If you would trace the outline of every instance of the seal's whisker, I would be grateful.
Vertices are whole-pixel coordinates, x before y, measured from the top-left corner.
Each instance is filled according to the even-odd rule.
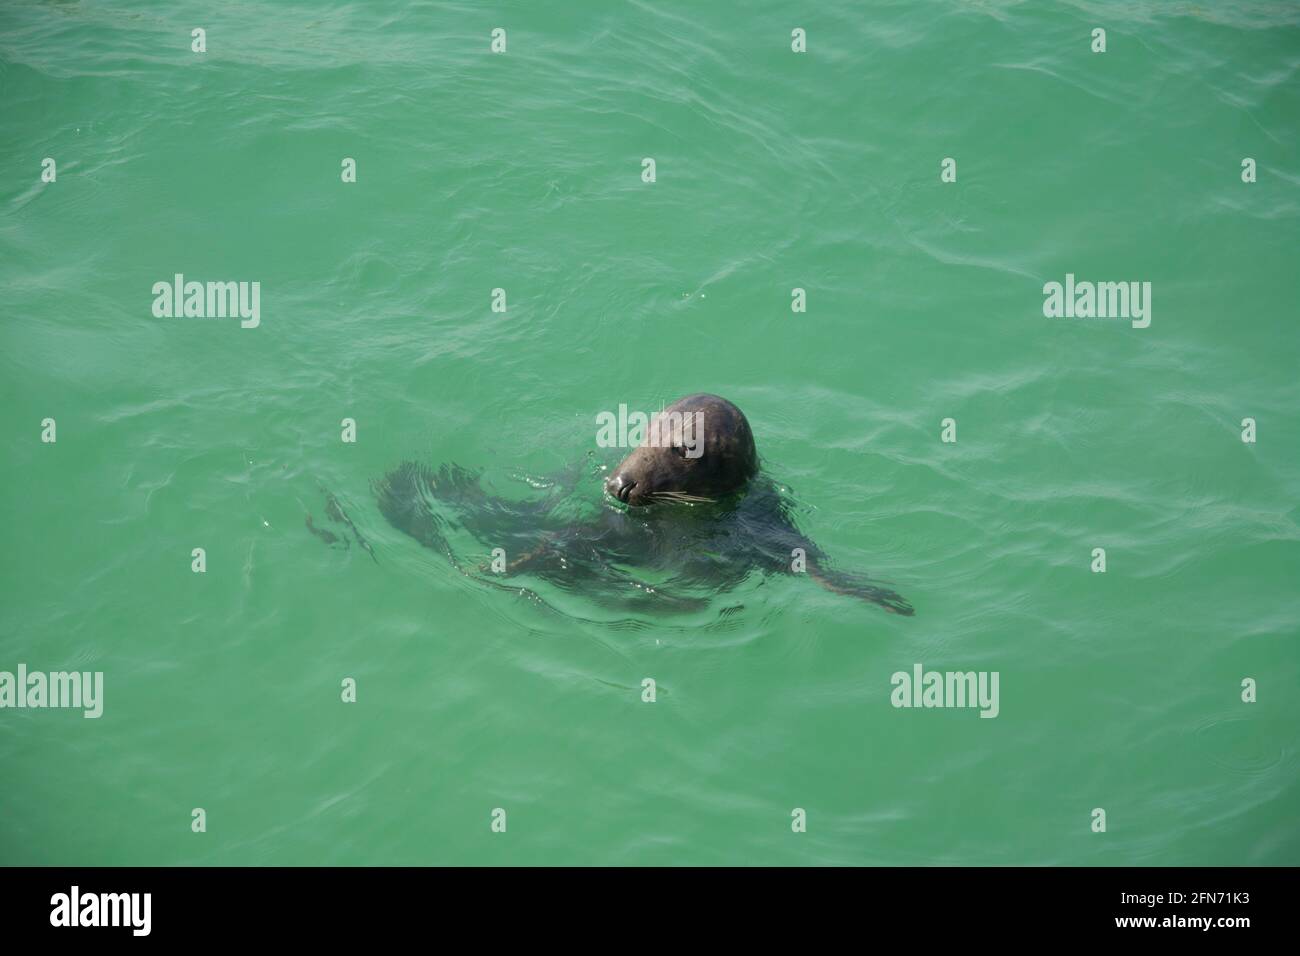
[[[668,491],[652,493],[649,497],[658,500],[664,500],[677,501],[689,503],[710,503],[716,500],[711,498],[692,495],[682,492]]]

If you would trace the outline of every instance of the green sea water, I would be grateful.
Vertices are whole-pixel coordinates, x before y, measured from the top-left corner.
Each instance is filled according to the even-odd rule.
[[[0,8],[0,529],[0,669],[103,672],[103,716],[61,709],[0,709],[0,864],[1300,864],[1300,594],[1300,267],[1300,7],[1290,2],[846,2],[128,2],[7,0]],[[382,519],[370,483],[405,459],[473,468],[495,492],[516,497],[575,465],[591,510],[619,450],[596,447],[596,415],[624,404],[643,411],[701,389],[729,397],[748,413],[767,472],[791,492],[797,524],[841,565],[889,580],[917,609],[904,619],[793,576],[751,577],[691,613],[613,613],[578,590],[531,599],[474,581]],[[914,668],[999,674],[999,712],[893,707],[891,675]],[[154,283],[186,279],[260,282],[260,322],[154,316]],[[1151,282],[1149,322],[1044,316],[1044,283],[1077,280]],[[336,496],[374,552],[326,545],[304,526],[328,527],[323,488]]]

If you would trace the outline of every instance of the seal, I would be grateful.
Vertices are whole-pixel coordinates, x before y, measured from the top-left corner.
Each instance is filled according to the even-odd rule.
[[[520,500],[488,494],[475,474],[453,464],[434,469],[408,461],[373,484],[379,509],[391,525],[425,546],[443,552],[458,571],[479,581],[545,602],[541,595],[515,583],[519,576],[543,580],[561,590],[578,590],[601,601],[670,610],[703,609],[718,592],[736,586],[755,572],[809,577],[830,591],[864,600],[899,615],[912,615],[913,607],[904,597],[861,574],[841,570],[795,525],[788,496],[762,469],[750,423],[738,407],[718,395],[698,392],[672,403],[651,419],[644,440],[603,480],[604,506],[583,518],[575,518],[574,483],[564,479],[530,482],[530,490],[541,486],[543,497]],[[492,565],[469,565],[457,556],[446,536],[459,527],[495,556]]]

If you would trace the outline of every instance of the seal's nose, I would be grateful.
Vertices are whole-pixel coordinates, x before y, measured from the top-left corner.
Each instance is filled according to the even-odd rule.
[[[606,489],[611,495],[624,503],[628,502],[632,489],[637,483],[635,479],[631,479],[620,472],[608,479],[606,483]]]

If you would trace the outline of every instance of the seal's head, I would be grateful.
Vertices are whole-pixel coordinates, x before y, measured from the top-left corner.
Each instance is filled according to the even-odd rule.
[[[712,394],[694,394],[676,401],[651,419],[644,442],[625,459],[606,482],[606,490],[620,501],[635,506],[658,500],[713,500],[743,488],[758,471],[758,458],[751,429],[743,413],[731,402]]]

